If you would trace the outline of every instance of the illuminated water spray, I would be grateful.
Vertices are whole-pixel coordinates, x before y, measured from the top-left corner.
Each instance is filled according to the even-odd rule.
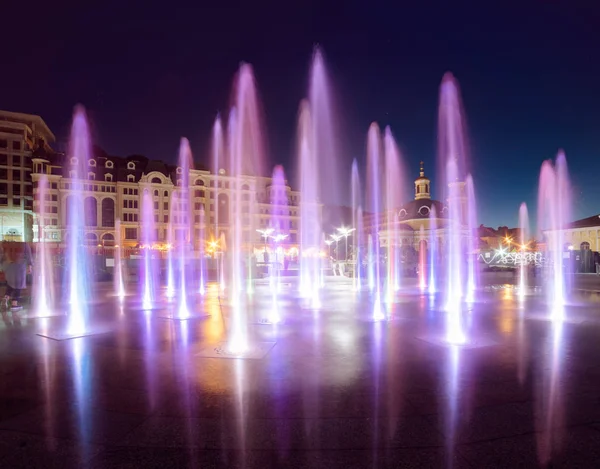
[[[120,219],[117,218],[115,222],[115,231],[114,262],[114,290],[117,297],[121,300],[125,297],[125,290],[123,266],[122,255],[121,230],[121,224]]]
[[[357,161],[353,159],[351,174],[352,217],[352,226],[356,228],[356,232],[353,238],[353,248],[355,265],[354,269],[353,284],[354,291],[358,291],[362,287],[361,276],[361,264],[362,258],[361,243],[363,242],[362,215],[361,187]]]
[[[429,215],[430,226],[429,237],[429,260],[428,258],[429,266],[429,272],[428,291],[431,295],[437,291],[438,270],[439,249],[437,237],[437,212],[433,203]]]
[[[548,300],[552,306],[551,318],[555,320],[564,320],[564,307],[566,299],[566,286],[568,277],[569,253],[565,238],[564,228],[570,219],[571,199],[571,191],[567,163],[564,151],[559,151],[554,165],[551,161],[546,161],[542,164],[539,181],[538,204],[538,229],[547,236],[551,274],[546,281],[546,287]]]
[[[68,268],[66,272],[66,280],[68,296],[68,307],[69,319],[67,332],[71,335],[86,333],[88,325],[88,314],[89,286],[91,282],[91,271],[89,261],[90,257],[86,249],[84,231],[86,224],[86,201],[92,198],[85,197],[84,184],[86,180],[91,150],[91,139],[85,112],[83,106],[76,106],[72,123],[68,155],[71,162],[71,171],[75,171],[75,177],[71,177],[71,192],[67,198],[67,218],[66,261]],[[95,226],[96,220],[89,219],[90,225]],[[95,211],[87,211],[88,216],[95,215]]]
[[[381,158],[382,150],[380,130],[376,123],[372,123],[369,128],[367,139],[367,208],[373,215],[373,220],[371,224],[369,233],[372,252],[372,264],[373,272],[369,287],[373,289],[373,320],[380,320],[385,319],[385,315],[381,306],[381,286],[382,281],[381,268],[380,242],[379,237],[379,224],[381,219],[382,205],[382,174],[383,168]]]
[[[529,223],[529,219],[527,205],[523,202],[519,208],[520,245],[519,248],[522,254],[521,257],[521,261],[518,267],[519,269],[519,295],[522,299],[525,295],[527,287],[527,263],[525,254],[528,248],[529,230],[530,232]]]
[[[247,312],[248,308],[248,299],[244,287],[252,284],[250,264],[250,253],[255,236],[249,221],[253,205],[244,200],[242,187],[246,177],[264,174],[264,132],[261,127],[261,119],[259,103],[253,71],[250,65],[242,63],[235,81],[235,104],[230,113],[228,125],[229,174],[232,188],[230,192],[228,217],[230,229],[227,253],[229,260],[229,286],[228,295],[232,310],[231,319],[231,333],[228,343],[229,350],[234,353],[243,353],[248,350]]]
[[[142,255],[143,257],[141,266],[142,292],[142,309],[149,310],[153,308],[155,303],[155,290],[157,285],[152,258],[152,248],[155,232],[155,228],[153,199],[150,190],[146,188],[142,194],[142,211],[141,218],[142,224],[141,243]]]
[[[47,315],[49,311],[54,307],[54,278],[52,270],[52,262],[50,249],[45,237],[45,222],[48,215],[45,202],[48,191],[48,180],[46,174],[41,174],[38,182],[38,186],[36,198],[38,221],[38,243],[36,247],[36,264],[34,272],[36,274],[34,282],[33,289],[36,293],[33,296],[35,302],[34,313],[37,316]]]
[[[475,206],[474,191],[468,175],[468,150],[466,142],[466,125],[461,103],[458,84],[452,74],[446,73],[443,78],[440,88],[438,116],[438,157],[440,173],[444,175],[442,193],[446,193],[448,213],[447,230],[447,246],[445,256],[447,331],[446,339],[452,343],[464,343],[466,339],[462,324],[463,300],[471,300],[475,289],[475,270],[472,239],[475,226]]]
[[[400,272],[401,268],[399,260],[399,236],[400,224],[397,216],[396,209],[400,207],[403,187],[403,176],[401,168],[401,155],[390,128],[386,126],[384,137],[384,150],[385,164],[384,187],[385,191],[383,203],[386,205],[384,210],[387,236],[387,271],[384,283],[386,290],[386,303],[392,303],[395,297],[395,293],[400,289]]]
[[[191,229],[192,223],[189,183],[189,176],[192,165],[192,156],[188,139],[182,138],[180,143],[179,154],[179,167],[180,171],[177,177],[177,190],[173,192],[176,203],[174,208],[177,217],[176,221],[176,246],[178,258],[177,311],[178,318],[184,319],[190,316],[187,291],[188,259],[192,252],[191,241]]]

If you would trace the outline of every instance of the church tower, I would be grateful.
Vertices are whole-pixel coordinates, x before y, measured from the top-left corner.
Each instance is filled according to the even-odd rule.
[[[414,181],[415,187],[415,200],[427,199],[431,199],[430,184],[430,180],[425,176],[424,171],[424,164],[422,160],[420,163],[420,176]]]

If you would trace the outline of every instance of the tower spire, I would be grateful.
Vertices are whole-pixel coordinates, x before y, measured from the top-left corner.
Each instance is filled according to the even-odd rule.
[[[431,199],[430,188],[430,180],[425,176],[424,169],[424,163],[422,160],[420,163],[420,173],[419,177],[415,181],[415,200],[426,199]]]

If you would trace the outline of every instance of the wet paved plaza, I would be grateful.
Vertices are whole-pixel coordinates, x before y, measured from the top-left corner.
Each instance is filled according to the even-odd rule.
[[[197,307],[210,314],[209,318],[178,321],[159,318],[160,312],[145,313],[131,296],[121,306],[115,298],[99,292],[93,310],[93,329],[107,333],[58,342],[35,335],[60,329],[66,318],[27,319],[27,312],[3,314],[0,329],[0,467],[201,467],[290,468],[445,467],[467,468],[522,467],[595,467],[600,459],[600,302],[594,294],[577,294],[566,310],[566,320],[559,324],[548,321],[549,308],[537,290],[521,299],[513,288],[495,287],[482,290],[471,310],[465,314],[465,331],[471,342],[464,347],[445,346],[429,339],[443,337],[446,325],[440,298],[411,290],[401,293],[391,309],[391,321],[371,322],[372,306],[366,295],[357,299],[347,283],[327,282],[319,312],[304,308],[294,294],[284,292],[280,310],[284,323],[277,325],[260,324],[262,311],[268,308],[269,297],[256,288],[254,309],[248,312],[250,343],[276,343],[262,359],[205,358],[206,352],[222,344],[229,326],[228,308],[221,305],[213,289]]]

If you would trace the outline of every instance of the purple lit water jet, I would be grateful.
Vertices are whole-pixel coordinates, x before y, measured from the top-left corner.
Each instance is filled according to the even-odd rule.
[[[563,320],[568,278],[568,267],[570,263],[564,260],[570,256],[566,243],[564,229],[570,220],[571,200],[571,191],[567,163],[564,152],[560,150],[557,156],[555,164],[550,161],[546,161],[542,164],[539,181],[538,202],[538,230],[545,234],[548,244],[551,274],[545,283],[547,297],[552,307],[551,316],[553,320]]]
[[[373,270],[369,283],[369,287],[374,297],[374,305],[373,320],[382,320],[386,318],[380,304],[381,298],[381,263],[379,233],[379,224],[381,215],[382,203],[382,174],[383,168],[381,159],[382,149],[381,135],[377,123],[372,123],[369,128],[367,139],[367,192],[366,196],[367,204],[367,210],[373,214],[373,221],[370,228],[369,241],[372,247],[372,266]]]

